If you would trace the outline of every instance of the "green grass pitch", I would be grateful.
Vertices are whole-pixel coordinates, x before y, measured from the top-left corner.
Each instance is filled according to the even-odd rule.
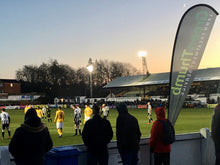
[[[213,109],[203,108],[191,108],[187,109],[182,109],[175,125],[176,134],[194,132],[199,132],[201,128],[209,128],[210,130],[211,124],[211,120],[213,113]],[[63,109],[65,113],[65,117],[63,131],[63,137],[59,139],[56,129],[56,124],[52,122],[53,123],[48,123],[47,121],[43,120],[46,124],[49,129],[53,142],[54,146],[59,146],[79,144],[83,144],[81,136],[74,136],[75,130],[73,121],[74,115],[73,110],[69,108],[65,108],[67,109]],[[138,120],[142,135],[142,137],[149,137],[152,124],[148,124],[147,113],[147,109],[129,109],[129,113],[135,116]],[[10,128],[13,136],[15,129],[20,126],[20,125],[24,120],[24,110],[5,110],[9,113],[11,120]],[[110,109],[109,120],[111,124],[113,129],[114,135],[112,140],[116,140],[116,119],[118,114],[116,109]],[[7,146],[11,140],[8,137],[7,131],[5,131],[5,139],[0,141],[0,146]],[[54,119],[55,113],[57,109],[51,109],[51,117],[53,121]],[[154,120],[157,119],[153,109],[153,114],[152,116]],[[83,129],[83,125],[81,125],[81,129]],[[83,120],[83,115],[82,116],[82,122]]]

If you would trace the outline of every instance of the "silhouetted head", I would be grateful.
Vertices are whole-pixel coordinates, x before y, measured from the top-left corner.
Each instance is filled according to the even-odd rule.
[[[37,127],[37,126],[41,125],[41,120],[37,115],[36,110],[34,108],[30,108],[26,113],[25,115],[25,119],[24,123],[33,127]]]
[[[165,108],[163,107],[156,107],[155,110],[155,114],[156,112],[157,119],[165,119]]]
[[[34,108],[30,108],[26,113],[25,116],[25,120],[29,117],[37,117],[37,114],[35,109]]]
[[[123,114],[128,113],[127,105],[124,103],[119,103],[116,107],[119,114]]]
[[[100,111],[100,107],[96,104],[94,104],[93,107],[93,114],[95,115],[99,115]]]

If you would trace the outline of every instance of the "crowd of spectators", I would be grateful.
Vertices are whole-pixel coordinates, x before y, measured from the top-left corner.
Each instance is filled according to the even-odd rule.
[[[147,100],[143,100],[139,101],[140,100],[132,101],[124,101],[124,102],[128,107],[131,106],[143,105],[147,105],[148,102],[150,102],[153,108],[160,106],[165,105],[167,106],[167,102],[155,99],[156,100],[152,99],[145,99]],[[106,101],[106,105],[107,105],[111,107],[113,107],[117,105],[118,103],[119,105],[119,102],[113,101]]]

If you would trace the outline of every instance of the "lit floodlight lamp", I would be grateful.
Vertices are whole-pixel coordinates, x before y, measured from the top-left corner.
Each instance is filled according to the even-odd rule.
[[[139,51],[138,54],[139,57],[146,57],[147,53],[146,51]]]
[[[93,72],[93,65],[89,65],[87,68],[90,73]]]

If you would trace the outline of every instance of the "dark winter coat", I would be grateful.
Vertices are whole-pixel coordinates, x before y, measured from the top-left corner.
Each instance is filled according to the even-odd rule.
[[[211,131],[212,137],[215,143],[220,145],[220,102],[215,108],[213,118],[212,116]]]
[[[53,145],[52,142],[48,129],[41,121],[37,116],[35,109],[29,109],[26,114],[25,116],[25,120],[24,124],[21,124],[21,127],[17,128],[10,142],[9,147],[9,151],[15,159],[16,165],[44,165],[44,157],[46,153],[47,152],[51,149]]]
[[[94,115],[94,117],[86,122],[82,133],[82,136],[84,143],[87,147],[87,151],[90,152],[94,154],[100,154],[107,153],[108,151],[107,145],[111,140],[113,136],[113,131],[110,122],[107,120],[100,117],[102,116],[98,115]]]
[[[163,144],[162,140],[163,134],[163,124],[159,121],[155,121],[153,124],[151,131],[151,135],[150,137],[149,144],[154,153],[169,153],[171,150],[171,145],[169,144],[167,145]],[[157,107],[155,110],[157,116],[157,120],[161,120],[166,121],[167,119],[165,117],[165,109],[162,107]]]
[[[129,115],[128,110],[125,103],[120,103],[117,107],[117,108],[119,115],[117,118],[116,124],[116,128],[117,146],[120,153],[129,152],[127,151],[137,152],[139,149],[139,145],[141,134],[138,122],[136,118],[130,114]]]

